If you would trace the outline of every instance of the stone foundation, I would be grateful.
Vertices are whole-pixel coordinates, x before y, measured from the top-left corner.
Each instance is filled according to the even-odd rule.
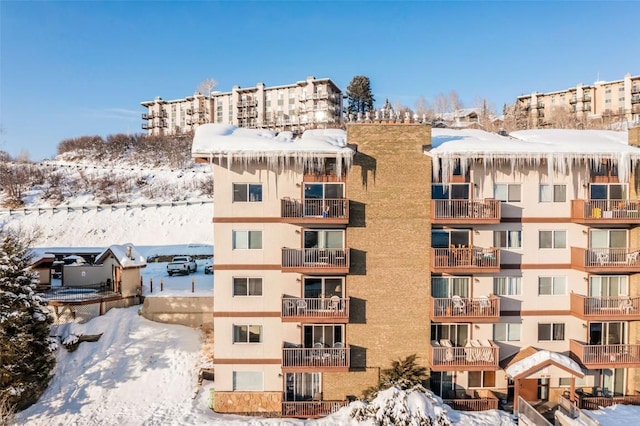
[[[280,415],[282,408],[282,392],[228,392],[212,391],[213,410],[220,413],[227,413],[253,415],[257,414],[266,416],[270,413],[276,413]]]

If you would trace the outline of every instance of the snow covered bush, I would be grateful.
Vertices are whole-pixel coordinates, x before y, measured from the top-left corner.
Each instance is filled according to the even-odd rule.
[[[386,426],[431,426],[435,425],[448,426],[453,425],[440,402],[433,394],[419,384],[409,389],[402,389],[396,385],[378,392],[376,398],[370,402],[360,401],[352,403],[350,416],[358,422],[368,422],[372,424]]]
[[[52,350],[56,347],[50,336],[49,325],[52,319],[46,307],[46,302],[36,291],[37,278],[34,272],[29,270],[30,256],[25,237],[18,232],[0,228],[0,400],[6,400],[7,404],[21,410],[34,403],[46,387],[51,378],[55,360]]]

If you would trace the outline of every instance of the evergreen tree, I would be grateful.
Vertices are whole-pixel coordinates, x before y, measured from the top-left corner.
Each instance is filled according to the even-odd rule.
[[[428,377],[426,368],[417,364],[417,354],[412,354],[403,359],[393,361],[390,368],[382,370],[378,384],[364,391],[363,395],[365,399],[373,399],[379,391],[394,386],[402,390],[412,389],[415,386],[422,386]]]
[[[347,93],[348,101],[347,112],[354,114],[360,113],[364,114],[366,112],[373,111],[374,107],[373,106],[375,100],[371,90],[370,79],[365,76],[354,76],[347,88]]]
[[[56,347],[55,341],[49,337],[49,325],[52,321],[51,315],[45,306],[47,301],[36,293],[37,278],[35,273],[28,269],[31,258],[26,239],[19,233],[0,228],[0,400],[5,399],[19,410],[24,409],[35,402],[49,383],[55,363],[53,351]]]

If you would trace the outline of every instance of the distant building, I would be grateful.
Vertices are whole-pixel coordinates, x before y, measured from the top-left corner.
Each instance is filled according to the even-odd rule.
[[[579,84],[575,87],[559,91],[543,93],[534,92],[533,94],[518,96],[513,113],[516,115],[517,127],[522,128],[567,127],[578,127],[589,126],[591,121],[598,120],[600,124],[607,124],[619,122],[640,122],[640,75],[634,76],[627,74],[623,79],[609,82],[598,81],[590,85]]]
[[[242,88],[235,85],[230,92],[213,92],[209,94],[196,93],[186,98],[171,100],[164,100],[158,97],[152,101],[145,101],[140,104],[148,110],[142,116],[143,122],[142,129],[147,130],[149,135],[171,135],[192,132],[201,124],[208,123],[232,124],[239,127],[256,128],[266,128],[276,130],[287,130],[299,133],[307,129],[338,127],[342,121],[342,90],[329,78],[316,79],[312,75],[305,80],[286,85],[267,87],[262,82],[253,87]]]

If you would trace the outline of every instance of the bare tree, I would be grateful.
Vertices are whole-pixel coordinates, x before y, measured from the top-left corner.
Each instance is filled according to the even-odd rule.
[[[449,100],[449,105],[451,109],[451,112],[454,112],[460,109],[464,108],[464,104],[455,90],[451,90],[448,96]]]
[[[211,78],[207,78],[198,85],[197,90],[200,93],[209,97],[211,93],[217,85],[218,83],[215,79]]]
[[[429,120],[433,120],[434,112],[433,108],[424,96],[420,96],[418,100],[415,103],[414,107],[415,111],[420,117],[425,116]]]
[[[449,100],[443,93],[439,93],[438,95],[434,97],[434,102],[433,102],[435,117],[441,119],[443,115],[450,110],[450,105]]]

